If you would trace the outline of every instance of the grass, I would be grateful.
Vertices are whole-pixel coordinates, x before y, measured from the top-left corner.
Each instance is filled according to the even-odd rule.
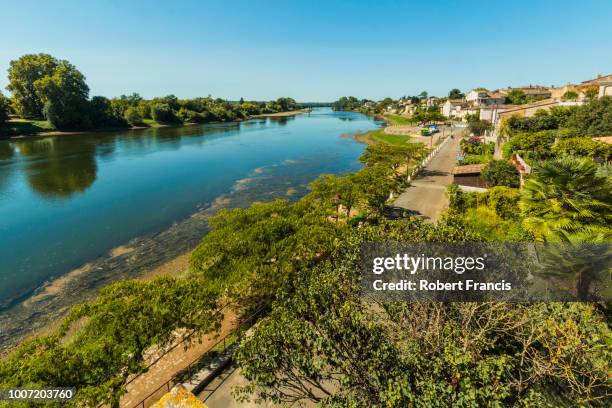
[[[52,126],[46,121],[40,120],[15,119],[11,119],[4,124],[0,125],[0,136],[6,136],[29,135],[36,134],[42,132],[49,131],[53,130]]]
[[[143,119],[142,121],[144,125],[151,126],[157,126],[158,124],[155,120],[151,119]]]
[[[404,145],[409,142],[410,138],[409,136],[401,135],[396,135],[386,134],[383,129],[379,129],[371,131],[366,134],[375,141],[388,144],[395,145]]]
[[[396,115],[386,115],[385,117],[391,125],[408,125],[412,124],[412,120],[411,119],[404,116]]]

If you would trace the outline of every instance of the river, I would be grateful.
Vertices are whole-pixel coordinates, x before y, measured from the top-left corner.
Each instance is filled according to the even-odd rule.
[[[364,147],[348,135],[377,128],[378,124],[367,116],[350,112],[333,112],[325,107],[294,117],[260,118],[238,123],[179,127],[5,140],[0,141],[0,348],[66,310],[73,302],[86,300],[99,286],[121,279],[140,276],[146,271],[193,248],[207,231],[205,218],[222,207],[243,207],[253,202],[282,198],[293,200],[305,195],[309,183],[322,173],[343,173],[357,170],[361,167],[358,158]]]

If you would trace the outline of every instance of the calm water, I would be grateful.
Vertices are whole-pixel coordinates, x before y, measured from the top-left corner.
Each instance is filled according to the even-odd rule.
[[[44,283],[100,256],[138,236],[164,230],[193,213],[211,206],[219,196],[242,192],[243,203],[283,196],[293,199],[303,194],[308,183],[322,173],[340,173],[356,170],[363,146],[343,134],[369,130],[378,126],[373,120],[360,114],[318,109],[311,114],[288,118],[257,119],[239,124],[215,125],[157,129],[5,141],[0,141],[0,305],[5,307],[18,298],[26,296]]]

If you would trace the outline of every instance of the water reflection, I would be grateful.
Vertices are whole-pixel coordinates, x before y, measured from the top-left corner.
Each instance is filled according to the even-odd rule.
[[[8,184],[12,173],[12,167],[10,162],[2,162],[12,158],[14,154],[14,150],[12,146],[7,143],[0,142],[0,195]]]
[[[67,198],[78,192],[83,192],[95,182],[98,167],[96,160],[96,143],[89,141],[82,141],[78,143],[54,138],[49,138],[40,140],[17,142],[17,146],[21,155],[28,159],[25,166],[25,172],[29,185],[33,191],[46,198],[59,199]]]

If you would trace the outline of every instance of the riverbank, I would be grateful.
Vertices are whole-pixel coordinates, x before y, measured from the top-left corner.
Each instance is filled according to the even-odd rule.
[[[34,272],[38,265],[33,262],[36,250],[44,253],[44,266],[65,264],[26,291],[4,298],[6,307],[0,308],[0,354],[64,316],[73,304],[94,300],[100,288],[117,281],[129,279],[146,279],[165,274],[178,274],[187,269],[190,252],[207,232],[207,218],[221,208],[247,207],[255,201],[268,201],[280,198],[293,202],[308,193],[308,184],[322,173],[342,173],[359,168],[358,157],[363,147],[340,136],[372,128],[374,124],[366,117],[344,120],[347,114],[318,114],[288,121],[281,127],[272,121],[258,120],[240,127],[236,126],[198,127],[174,137],[171,129],[151,138],[140,138],[140,133],[123,133],[114,138],[94,137],[55,139],[59,143],[41,144],[36,141],[5,142],[9,154],[3,175],[8,182],[0,186],[22,185],[23,197],[13,194],[11,203],[19,202],[24,216],[11,218],[5,238],[12,239],[11,231],[21,231],[31,220],[29,206],[37,205],[37,211],[56,211],[57,202],[49,199],[57,196],[63,199],[61,205],[67,212],[78,206],[79,220],[66,221],[61,228],[46,233],[47,241],[38,239],[36,246],[14,240],[11,250],[0,251],[4,271],[21,270]],[[124,233],[125,239],[115,239],[99,251],[72,261],[81,250],[89,251],[95,240],[103,242],[107,231],[141,230],[141,223],[152,224],[148,232],[131,235]],[[75,174],[86,170],[94,173],[80,188],[60,183],[57,190],[41,189],[35,176],[49,174],[40,182],[63,180],[64,174]],[[202,187],[208,189],[210,177],[220,180],[219,165],[237,159],[241,165],[232,164],[231,184],[217,186],[209,192],[201,193]],[[174,184],[165,183],[162,193],[155,186],[160,176],[150,177],[148,169],[164,165],[164,176]],[[104,201],[98,209],[96,201],[85,207],[83,203],[90,191],[104,191]],[[184,213],[174,208],[174,197],[181,197],[180,206],[187,200],[192,211]],[[149,219],[161,215],[169,220],[158,229]],[[273,149],[287,140],[287,131],[292,141],[291,147],[280,151]],[[89,243],[74,238],[74,231],[92,238]],[[152,201],[164,206],[163,214],[149,207]],[[45,164],[51,159],[54,166],[30,168],[29,163]],[[112,195],[118,197],[114,205],[105,200]],[[130,196],[135,188],[139,189],[138,198]],[[130,221],[134,227],[122,221],[113,223],[116,218]],[[191,169],[189,178],[184,170],[186,166]],[[201,159],[209,156],[217,161]]]
[[[151,121],[145,125],[130,126],[124,127],[110,127],[64,131],[50,129],[45,121],[36,121],[12,120],[0,126],[0,140],[4,139],[9,140],[38,137],[61,136],[71,136],[87,133],[107,133],[121,131],[132,131],[145,130],[153,128],[176,128],[200,125],[210,125],[226,123],[238,123],[256,118],[277,117],[287,117],[299,115],[304,113],[308,113],[312,110],[308,108],[299,110],[266,114],[252,115],[245,119],[241,119],[225,122],[216,121],[204,123],[188,122],[173,124],[160,123]]]

